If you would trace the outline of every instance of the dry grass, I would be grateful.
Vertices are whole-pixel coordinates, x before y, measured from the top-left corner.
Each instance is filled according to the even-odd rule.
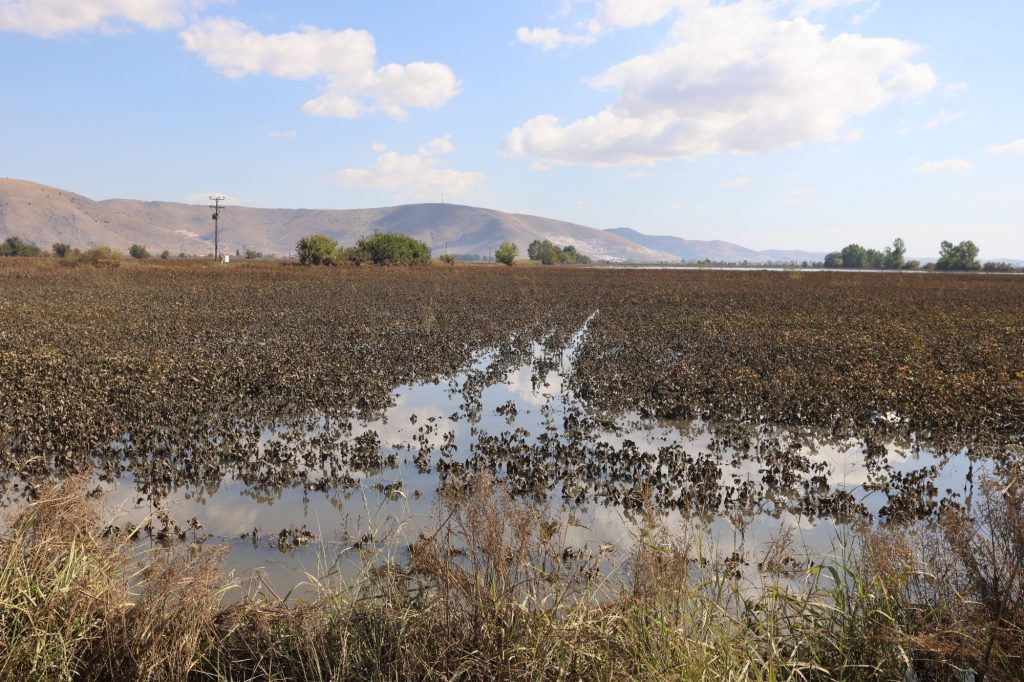
[[[81,480],[53,487],[14,518],[0,545],[0,679],[51,680],[339,680],[343,679],[586,680],[905,680],[912,669],[920,680],[958,680],[970,669],[978,680],[1019,680],[1022,657],[1021,551],[1024,547],[1020,479],[1012,476],[999,485],[986,480],[972,513],[950,512],[918,542],[895,530],[862,531],[828,560],[792,561],[791,538],[782,537],[764,553],[759,589],[747,590],[730,561],[709,561],[699,548],[651,521],[640,525],[629,557],[614,558],[608,548],[580,549],[567,544],[567,529],[536,506],[516,500],[485,476],[447,487],[440,495],[438,525],[411,544],[408,562],[369,553],[361,577],[343,586],[323,579],[318,599],[297,605],[255,596],[225,607],[224,591],[235,586],[220,573],[220,550],[140,550],[132,539],[104,536],[101,506],[83,494]]]

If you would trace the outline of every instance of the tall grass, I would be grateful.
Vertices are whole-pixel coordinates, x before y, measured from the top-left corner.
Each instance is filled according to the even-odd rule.
[[[580,550],[567,543],[567,527],[538,507],[512,498],[499,486],[481,477],[441,491],[437,526],[413,539],[405,562],[369,543],[360,549],[361,575],[345,582],[330,574],[309,580],[316,598],[294,603],[258,591],[228,606],[224,591],[240,587],[221,573],[222,550],[189,548],[144,550],[131,538],[104,534],[102,508],[75,481],[54,487],[14,518],[0,543],[0,679],[37,680],[401,680],[902,680],[1020,680],[1022,660],[1021,554],[1024,538],[1019,479],[985,484],[973,513],[951,512],[915,540],[897,529],[863,530],[842,539],[834,555],[801,561],[786,537],[767,549],[755,585],[737,575],[735,563],[717,560],[696,544],[651,520],[639,525],[632,548],[624,558],[605,546]]]

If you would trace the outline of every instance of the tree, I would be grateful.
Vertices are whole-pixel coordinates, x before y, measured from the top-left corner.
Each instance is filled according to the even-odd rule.
[[[431,250],[426,244],[407,235],[396,233],[377,233],[370,237],[366,237],[359,240],[354,248],[350,250],[346,254],[351,261],[357,264],[367,262],[377,265],[396,265],[429,264],[431,260]]]
[[[842,253],[837,252],[833,252],[828,254],[827,254],[824,260],[824,267],[829,268],[841,268],[844,266]]]
[[[170,258],[170,252],[167,250],[165,250],[161,252],[160,257],[161,259],[165,259],[165,260]]]
[[[540,250],[542,246],[543,242],[540,240],[533,240],[528,246],[527,254],[530,260],[540,260]]]
[[[904,241],[900,238],[896,238],[891,247],[886,248],[884,258],[884,269],[901,269],[904,264],[904,260],[906,252],[906,247]]]
[[[259,259],[263,258],[263,253],[252,249],[246,249],[244,257],[250,260],[255,259]]]
[[[61,243],[57,242],[52,245],[52,251],[54,255],[60,258],[64,258],[70,254],[72,250],[69,244]]]
[[[503,242],[495,252],[495,259],[499,262],[511,267],[518,253],[518,249],[517,245],[511,242]]]
[[[936,264],[937,270],[950,271],[964,271],[979,270],[981,266],[977,259],[979,248],[971,241],[967,240],[955,245],[948,241],[941,242],[940,257]]]
[[[330,265],[334,263],[337,255],[338,246],[336,241],[324,235],[313,235],[300,238],[295,248],[301,265]]]
[[[843,266],[841,267],[856,269],[865,268],[867,261],[867,252],[864,248],[857,244],[850,244],[843,249],[841,253]]]
[[[137,244],[132,244],[129,250],[129,254],[132,258],[137,259],[146,259],[150,257],[150,254],[144,246]]]

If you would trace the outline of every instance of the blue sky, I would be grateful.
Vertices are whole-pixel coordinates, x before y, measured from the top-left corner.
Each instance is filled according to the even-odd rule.
[[[525,0],[516,3],[348,1],[0,0],[0,175],[48,183],[99,199],[116,197],[195,202],[215,191],[252,206],[346,208],[445,200],[564,219],[602,228],[626,225],[647,233],[732,241],[754,248],[835,249],[852,242],[879,248],[902,236],[912,256],[936,256],[940,240],[974,239],[986,259],[1024,257],[1024,4],[1016,0],[969,3],[956,0]]]

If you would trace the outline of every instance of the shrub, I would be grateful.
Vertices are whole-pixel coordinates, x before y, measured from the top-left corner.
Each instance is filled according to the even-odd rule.
[[[298,242],[296,248],[300,263],[304,265],[333,265],[337,257],[338,246],[336,241],[324,235],[314,235],[301,238]]]
[[[439,257],[439,261],[444,264],[450,266],[454,264],[455,260],[454,256],[449,254],[445,254]]]
[[[38,256],[42,253],[39,247],[31,243],[27,242],[16,236],[11,236],[4,241],[0,246],[0,256],[22,257],[31,256]]]
[[[144,246],[137,244],[132,244],[129,250],[129,254],[132,258],[137,259],[146,259],[150,257],[150,254]]]
[[[60,258],[64,258],[72,253],[72,248],[67,244],[58,242],[52,245],[52,251],[54,255]]]
[[[83,252],[76,250],[61,260],[61,264],[74,267],[75,266],[107,267],[109,268],[118,267],[122,258],[121,254],[116,252],[105,246],[99,246],[88,249]]]
[[[503,242],[495,252],[495,259],[499,262],[511,267],[518,253],[518,249],[517,245],[511,242]]]
[[[359,264],[367,262],[377,265],[412,264],[426,264],[430,262],[431,256],[430,248],[423,242],[403,234],[393,233],[377,233],[370,237],[360,239],[354,248],[346,252],[347,257],[354,263]]]
[[[170,252],[167,250],[161,251],[160,258],[165,260],[170,258]]]

